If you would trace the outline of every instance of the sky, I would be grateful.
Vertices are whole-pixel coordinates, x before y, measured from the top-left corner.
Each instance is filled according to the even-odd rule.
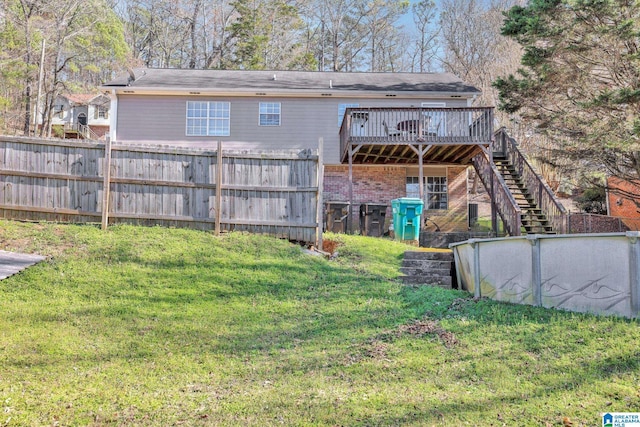
[[[411,5],[408,11],[399,21],[399,23],[405,27],[406,29],[411,30],[410,31],[414,29],[414,25],[412,17],[411,9]],[[435,3],[437,8],[441,7],[440,6],[441,1],[439,0],[434,0],[434,4]],[[414,3],[418,3],[419,0],[410,0],[410,4],[413,5]]]

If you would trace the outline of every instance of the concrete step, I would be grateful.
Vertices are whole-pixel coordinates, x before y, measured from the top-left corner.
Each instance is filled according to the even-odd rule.
[[[439,252],[417,251],[405,251],[404,256],[404,260],[445,260],[453,261],[453,253],[449,251],[445,252]]]
[[[400,272],[408,276],[451,276],[451,268],[450,266],[447,268],[443,268],[435,269],[431,268],[415,267],[401,267]]]
[[[409,285],[426,285],[439,286],[448,289],[452,289],[452,280],[451,276],[402,276],[401,278],[404,284]]]
[[[419,251],[406,251],[400,271],[405,275],[400,277],[404,284],[409,285],[431,285],[440,286],[448,289],[452,289],[452,283],[451,270],[453,262],[453,253],[449,251],[443,252]]]
[[[401,267],[410,268],[435,269],[449,269],[452,262],[449,260],[444,261],[438,260],[420,260],[416,259],[412,260],[408,260],[404,259]]]

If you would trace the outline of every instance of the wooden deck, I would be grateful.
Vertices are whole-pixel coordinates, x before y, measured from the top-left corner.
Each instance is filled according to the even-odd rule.
[[[365,164],[418,164],[422,156],[422,164],[449,164],[466,165],[471,163],[471,159],[491,143],[493,136],[493,107],[476,107],[474,108],[348,108],[345,112],[343,123],[340,130],[341,158],[342,163]]]
[[[38,255],[18,253],[3,251],[0,250],[0,280],[7,278],[33,265],[46,259],[46,257]]]

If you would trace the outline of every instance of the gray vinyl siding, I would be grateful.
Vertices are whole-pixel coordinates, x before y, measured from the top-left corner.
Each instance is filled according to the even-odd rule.
[[[260,149],[317,148],[320,136],[324,139],[324,164],[340,164],[339,142],[338,111],[339,104],[358,104],[362,107],[419,107],[422,102],[443,102],[436,99],[401,99],[339,98],[335,97],[327,98],[221,97],[203,97],[120,95],[118,99],[117,120],[117,140],[123,142],[170,143],[190,144],[201,143],[221,141],[248,143]],[[230,136],[186,136],[186,101],[223,101],[230,102]],[[259,126],[259,102],[281,102],[281,126]],[[467,99],[446,100],[446,107],[467,107]]]

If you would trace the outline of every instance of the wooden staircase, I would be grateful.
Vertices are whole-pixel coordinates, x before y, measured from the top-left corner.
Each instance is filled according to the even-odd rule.
[[[473,158],[473,164],[480,180],[491,197],[495,207],[493,218],[494,230],[497,234],[497,215],[502,220],[503,228],[508,235],[515,236],[526,234],[553,234],[566,232],[567,222],[567,213],[553,192],[531,165],[520,151],[515,140],[508,135],[506,129],[502,128],[495,133],[493,141],[485,152],[477,155]]]
[[[494,153],[493,162],[502,176],[517,204],[521,209],[521,223],[523,231],[527,234],[556,234],[552,226],[546,216],[538,206],[533,195],[531,193],[524,180],[515,167],[505,155]]]
[[[404,284],[411,286],[425,285],[438,286],[448,289],[452,289],[453,279],[453,254],[451,251],[441,252],[417,251],[406,251],[404,255],[402,266],[400,270],[404,275],[401,278]]]

